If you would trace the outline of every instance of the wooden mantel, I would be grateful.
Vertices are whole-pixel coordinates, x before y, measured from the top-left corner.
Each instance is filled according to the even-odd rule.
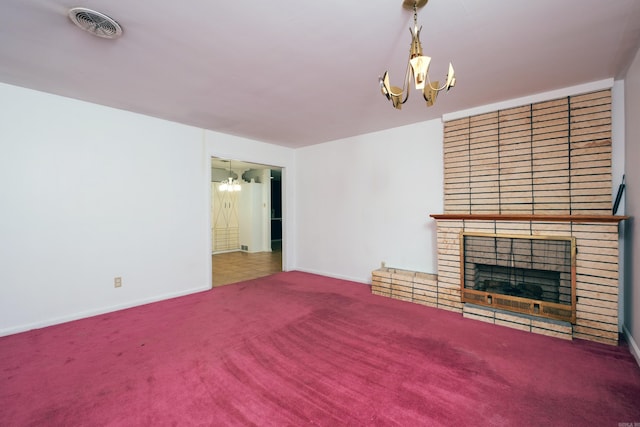
[[[431,214],[430,217],[439,220],[453,220],[494,221],[526,221],[549,222],[563,222],[586,223],[617,223],[624,220],[629,219],[629,216],[613,215],[559,215],[537,214],[471,214],[456,213],[452,214]]]

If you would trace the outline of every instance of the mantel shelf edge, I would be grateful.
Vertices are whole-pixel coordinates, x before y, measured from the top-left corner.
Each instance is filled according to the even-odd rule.
[[[559,215],[537,214],[470,214],[454,213],[452,214],[430,214],[430,216],[436,220],[454,220],[495,221],[526,221],[549,222],[571,222],[575,223],[579,222],[604,223],[617,223],[630,218],[629,216],[615,215]]]

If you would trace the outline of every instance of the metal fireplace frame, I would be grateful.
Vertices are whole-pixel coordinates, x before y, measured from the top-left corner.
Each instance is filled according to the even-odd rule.
[[[569,322],[575,325],[576,321],[576,239],[572,236],[554,236],[507,234],[498,234],[460,231],[460,289],[462,302],[473,304],[546,318]],[[571,241],[570,252],[571,304],[556,303],[486,291],[465,288],[465,236],[496,238],[536,240],[556,240]]]

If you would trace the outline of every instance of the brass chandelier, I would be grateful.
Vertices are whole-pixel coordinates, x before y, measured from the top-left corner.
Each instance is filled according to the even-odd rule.
[[[406,7],[413,4],[414,20],[414,26],[410,30],[412,37],[409,60],[407,67],[404,83],[402,88],[390,85],[388,72],[385,71],[384,76],[379,79],[382,94],[392,102],[394,108],[401,109],[402,105],[408,100],[411,83],[415,85],[416,90],[422,91],[423,95],[428,107],[433,105],[439,92],[446,89],[447,91],[454,86],[456,81],[452,64],[449,62],[449,68],[445,83],[439,87],[439,81],[431,82],[428,74],[431,57],[423,55],[421,43],[419,37],[422,27],[418,28],[417,19],[417,8],[422,7],[426,4],[428,0],[405,0],[403,4]]]

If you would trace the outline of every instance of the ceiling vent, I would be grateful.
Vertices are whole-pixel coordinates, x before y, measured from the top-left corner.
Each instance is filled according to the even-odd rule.
[[[69,10],[68,16],[77,26],[90,33],[99,37],[111,39],[115,39],[122,35],[122,28],[115,20],[104,14],[93,10],[81,7],[76,7]]]

